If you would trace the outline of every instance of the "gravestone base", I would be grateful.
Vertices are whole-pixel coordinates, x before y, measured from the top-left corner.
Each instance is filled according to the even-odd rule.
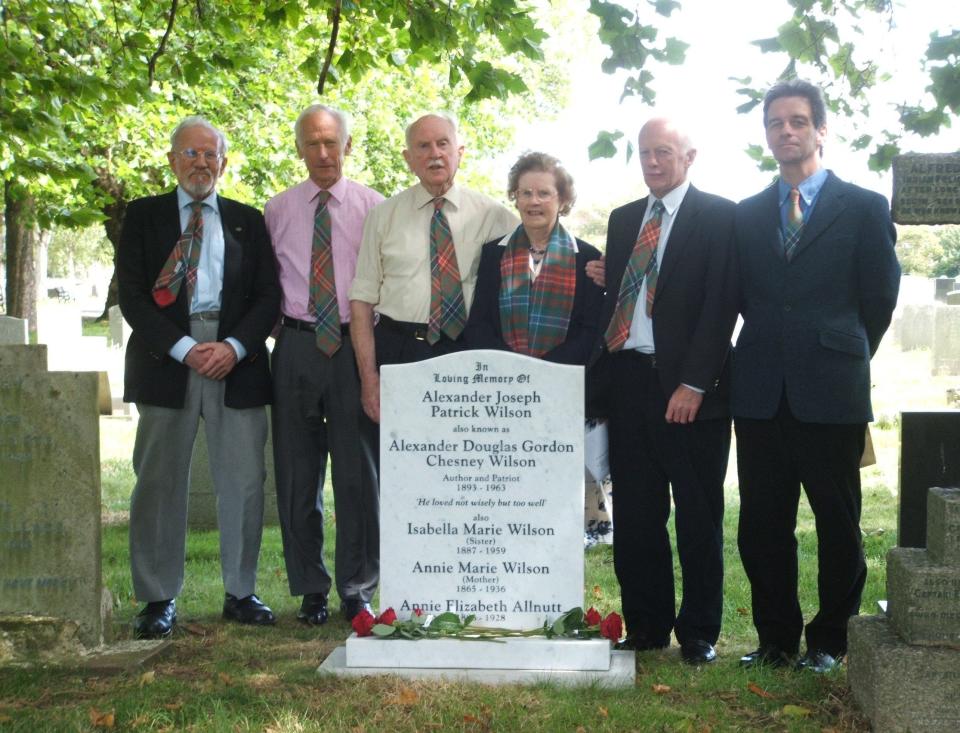
[[[874,730],[886,733],[952,733],[960,729],[960,696],[943,692],[960,688],[960,649],[911,645],[899,638],[888,619],[878,616],[868,617],[851,617],[848,629],[847,678],[858,704],[871,721]]]
[[[327,657],[318,669],[318,673],[344,677],[375,676],[391,675],[413,680],[440,680],[494,685],[505,684],[539,684],[547,681],[562,686],[597,685],[608,688],[629,688],[635,685],[635,652],[609,650],[609,642],[602,640],[608,659],[607,665],[593,664],[596,649],[586,649],[593,642],[573,640],[512,639],[506,644],[490,641],[458,640],[418,640],[414,642],[350,639],[346,644],[338,647]],[[362,645],[381,650],[379,663],[364,667],[348,664],[348,654],[353,659],[351,642]],[[537,657],[525,656],[520,670],[514,666],[519,664],[515,655],[527,641],[535,642]],[[583,663],[589,666],[604,666],[604,669],[570,669],[577,666],[572,657],[584,656]],[[358,659],[362,662],[377,662],[376,656],[365,653]],[[403,666],[386,666],[384,660],[402,662]],[[441,657],[446,657],[442,662],[453,665],[459,663],[465,666],[438,666]],[[570,648],[575,645],[583,645],[581,653]],[[500,668],[496,664],[512,664],[511,668]],[[517,651],[504,649],[516,645]]]
[[[86,651],[77,659],[73,660],[70,666],[80,668],[82,671],[97,675],[108,675],[135,672],[150,665],[165,653],[172,648],[173,642],[167,638],[162,640],[125,640]]]

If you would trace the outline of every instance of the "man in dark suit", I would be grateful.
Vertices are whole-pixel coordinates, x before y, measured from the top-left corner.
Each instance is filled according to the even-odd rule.
[[[216,183],[225,166],[227,145],[224,135],[201,117],[188,117],[173,132],[168,160],[180,184],[175,191],[134,201],[127,210],[117,260],[120,307],[132,330],[126,353],[124,401],[136,402],[140,415],[133,458],[137,479],[130,503],[130,548],[134,593],[146,604],[133,623],[136,638],[168,637],[176,620],[175,599],[183,585],[187,499],[192,451],[199,420],[203,417],[217,503],[222,573],[226,594],[222,615],[228,619],[251,624],[274,624],[273,613],[254,594],[262,527],[265,440],[267,428],[264,405],[271,401],[271,385],[265,341],[278,317],[279,293],[273,256],[262,215],[255,209],[216,195]]]
[[[734,203],[696,189],[686,179],[696,154],[687,136],[671,121],[657,117],[648,121],[640,131],[638,152],[649,196],[612,211],[609,222],[605,266],[608,290],[600,323],[607,324],[603,352],[590,377],[598,392],[611,395],[598,403],[609,417],[610,465],[614,491],[614,559],[628,634],[619,648],[642,650],[665,648],[674,630],[685,662],[696,664],[713,662],[721,622],[723,569],[722,550],[723,484],[729,452],[730,420],[727,402],[726,364],[736,315],[732,229]],[[667,527],[672,486],[678,551],[682,572],[682,603],[676,612],[672,556]]]
[[[858,612],[866,571],[860,532],[861,494],[859,464],[864,447],[866,425],[872,418],[870,398],[870,362],[890,321],[897,297],[900,271],[894,252],[895,235],[886,198],[840,180],[821,165],[822,144],[826,133],[825,108],[820,90],[807,82],[797,80],[776,84],[764,98],[766,140],[779,165],[780,179],[760,193],[738,204],[734,230],[739,263],[740,309],[744,323],[737,342],[732,379],[732,411],[735,419],[741,506],[738,542],[743,563],[751,584],[754,623],[759,635],[759,648],[741,659],[742,666],[765,664],[784,666],[793,662],[804,626],[797,590],[797,543],[794,535],[801,484],[815,515],[817,532],[819,611],[805,628],[807,650],[795,667],[821,673],[833,669],[846,650],[848,618]]]

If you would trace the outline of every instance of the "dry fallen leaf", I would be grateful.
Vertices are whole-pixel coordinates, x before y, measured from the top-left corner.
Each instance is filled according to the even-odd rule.
[[[601,599],[603,595],[601,587],[598,585],[593,585],[593,595],[595,599]]]
[[[663,684],[653,684],[651,690],[656,694],[665,694],[671,691],[671,687],[667,685]]]
[[[798,718],[809,716],[811,712],[809,709],[796,705],[788,704],[783,706],[782,713],[787,716]]]
[[[607,708],[602,706],[598,706],[598,712],[601,717],[607,718],[609,715],[608,709]]]
[[[163,708],[171,712],[176,711],[182,708],[184,703],[181,699],[177,701],[172,703],[166,703],[162,705]]]
[[[196,623],[184,623],[182,624],[178,624],[179,627],[194,635],[202,637],[206,636],[209,632],[209,628]]]
[[[752,693],[760,697],[765,698],[771,699],[775,697],[775,696],[757,685],[757,684],[751,682],[747,685],[747,689]]]
[[[113,711],[101,712],[96,709],[91,707],[89,711],[89,717],[91,725],[96,728],[113,729],[115,724],[115,714]]]
[[[155,670],[150,670],[140,675],[139,682],[140,687],[151,684],[155,681]]]
[[[232,685],[232,677],[228,674],[224,672],[218,672],[218,676],[221,682],[222,682],[226,685]]]
[[[739,607],[736,609],[736,613],[741,616],[746,616],[750,614],[750,610],[744,607]]]
[[[400,688],[397,698],[399,704],[407,706],[417,704],[419,701],[419,695],[415,689],[407,687]]]

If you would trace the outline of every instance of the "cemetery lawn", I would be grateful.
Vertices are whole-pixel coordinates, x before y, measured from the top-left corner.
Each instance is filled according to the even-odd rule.
[[[738,508],[734,465],[727,481],[725,610],[717,663],[697,670],[680,663],[678,647],[637,655],[637,681],[633,689],[522,687],[403,681],[397,678],[340,679],[316,675],[317,666],[351,631],[339,614],[339,599],[331,597],[331,621],[316,630],[294,620],[299,601],[288,595],[278,528],[265,529],[257,592],[279,617],[273,628],[247,628],[221,621],[222,592],[216,532],[191,532],[189,539],[185,588],[178,601],[179,623],[167,654],[147,669],[101,678],[63,670],[0,670],[0,731],[268,731],[272,733],[323,731],[671,731],[701,733],[724,731],[869,731],[869,726],[854,704],[843,670],[821,677],[784,670],[740,670],[736,659],[756,647],[748,588],[735,546]],[[928,376],[928,353],[883,349],[875,364],[875,408],[878,420],[872,428],[879,464],[863,471],[863,531],[869,574],[860,612],[874,615],[877,600],[885,597],[885,554],[895,543],[899,404],[918,409],[943,406],[943,383]],[[139,606],[133,598],[129,573],[125,509],[133,477],[128,464],[133,430],[121,420],[101,419],[104,503],[103,578],[112,595],[115,637],[130,638],[130,623]],[[587,551],[584,602],[604,613],[620,609],[611,548],[604,546]],[[816,537],[811,513],[803,501],[797,534],[800,548],[801,598],[806,618],[812,617],[816,595]],[[335,519],[328,510],[327,560],[331,568]],[[327,486],[327,508],[334,506]]]

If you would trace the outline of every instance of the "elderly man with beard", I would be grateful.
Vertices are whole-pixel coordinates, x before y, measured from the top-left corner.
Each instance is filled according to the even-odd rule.
[[[455,122],[446,115],[426,114],[407,127],[404,158],[420,182],[375,207],[365,221],[355,280],[350,290],[351,312],[351,335],[361,382],[361,397],[364,411],[375,422],[379,422],[379,365],[409,363],[442,355],[464,348],[462,335],[473,296],[482,244],[513,231],[519,223],[515,215],[504,206],[479,193],[458,186],[453,182],[465,147],[458,140]],[[375,327],[374,311],[380,316]]]
[[[133,457],[136,480],[130,508],[130,550],[134,592],[146,604],[134,621],[136,638],[162,638],[170,635],[176,620],[176,598],[183,586],[187,503],[192,452],[199,421],[203,418],[217,503],[222,578],[225,586],[224,618],[246,624],[274,624],[274,614],[254,593],[262,529],[265,440],[268,432],[264,405],[271,401],[271,385],[265,341],[278,317],[280,295],[273,256],[262,216],[257,210],[218,195],[215,188],[228,160],[226,136],[201,117],[186,117],[173,132],[167,158],[179,184],[174,191],[133,201],[126,212],[117,261],[120,307],[133,331],[126,350],[124,400],[136,403],[140,414]]]

